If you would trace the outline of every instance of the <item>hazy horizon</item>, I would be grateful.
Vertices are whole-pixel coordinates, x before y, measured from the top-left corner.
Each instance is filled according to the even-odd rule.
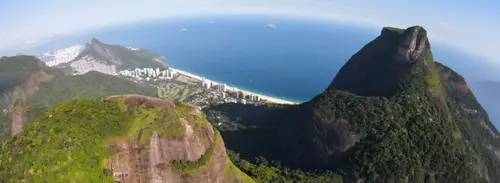
[[[326,0],[278,0],[270,2],[263,0],[249,1],[235,0],[237,1],[217,0],[208,2],[200,0],[171,1],[149,0],[140,1],[124,0],[93,0],[80,3],[73,1],[54,0],[46,1],[25,0],[19,1],[4,2],[0,9],[0,19],[3,23],[0,27],[0,50],[14,50],[36,44],[40,41],[55,35],[79,33],[114,25],[120,25],[157,19],[163,19],[167,20],[171,18],[213,15],[256,15],[283,16],[293,18],[321,19],[332,21],[341,21],[373,28],[380,28],[384,26],[394,26],[404,28],[414,25],[421,25],[428,30],[431,39],[469,53],[473,54],[500,65],[500,59],[496,54],[496,42],[500,42],[500,35],[496,34],[500,29],[500,16],[495,7],[500,7],[500,3],[485,0],[472,2],[460,1],[449,3],[426,0],[410,6],[406,3],[390,0],[379,2],[364,0],[352,2],[345,2]]]

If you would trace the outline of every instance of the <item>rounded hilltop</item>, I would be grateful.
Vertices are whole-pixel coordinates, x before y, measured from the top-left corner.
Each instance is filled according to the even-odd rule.
[[[213,128],[206,119],[204,114],[195,107],[181,103],[140,95],[120,95],[107,98],[70,100],[62,102],[41,116],[26,129],[12,139],[2,143],[0,151],[0,182],[8,182],[22,180],[29,182],[37,181],[44,182],[207,182],[253,182],[253,180],[236,168],[228,158],[225,151],[224,143],[218,131]]]

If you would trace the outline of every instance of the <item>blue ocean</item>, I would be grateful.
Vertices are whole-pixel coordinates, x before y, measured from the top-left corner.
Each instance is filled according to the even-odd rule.
[[[259,93],[298,102],[307,101],[323,91],[332,80],[337,72],[349,58],[367,43],[379,35],[381,28],[377,29],[351,25],[345,23],[315,20],[293,19],[278,17],[201,17],[191,18],[150,21],[121,26],[111,27],[61,40],[57,44],[59,48],[75,44],[82,44],[90,41],[93,36],[105,43],[144,48],[152,52],[160,54],[168,58],[164,61],[172,67],[180,69],[240,88]],[[433,44],[435,58],[457,70],[470,79],[488,78],[496,72],[485,66],[480,66],[470,61],[476,58],[444,46]],[[275,28],[267,27],[268,22],[274,24]]]

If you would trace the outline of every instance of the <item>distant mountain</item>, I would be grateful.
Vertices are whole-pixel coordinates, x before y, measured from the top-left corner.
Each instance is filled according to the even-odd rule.
[[[472,89],[474,89],[474,93],[476,94],[476,97],[488,112],[490,119],[498,126],[500,126],[500,82],[498,81],[478,81],[476,82],[472,82],[468,84],[470,84]]]
[[[116,77],[94,71],[87,73],[83,75],[71,76],[66,75],[61,69],[48,67],[43,62],[32,56],[21,55],[12,57],[2,57],[0,60],[0,95],[0,109],[4,111],[0,115],[0,138],[4,138],[17,133],[27,124],[31,122],[48,108],[64,100],[76,98],[101,97],[106,97],[112,95],[132,93],[143,94],[152,96],[156,96],[156,90],[148,86],[141,86],[133,82]]]
[[[254,182],[248,175],[244,174],[231,162],[226,154],[224,143],[218,131],[214,129],[206,119],[201,111],[193,106],[141,95],[121,95],[111,97],[107,99],[77,99],[62,102],[42,115],[17,136],[3,143],[0,149],[0,181],[5,182],[17,182],[21,180],[28,182],[97,182],[101,183],[126,182],[164,182],[181,183],[185,182],[196,183],[214,182],[227,183],[250,183]]]
[[[286,166],[300,168],[304,170],[333,170],[347,182],[500,182],[500,143],[498,131],[488,119],[488,115],[477,101],[464,79],[452,70],[434,61],[426,30],[418,25],[405,29],[387,27],[382,29],[381,35],[366,45],[349,59],[337,74],[326,90],[311,100],[300,105],[262,110],[254,108],[217,107],[207,112],[215,122],[225,119],[232,119],[239,124],[221,133],[227,141],[227,147],[246,158],[261,156],[281,162]],[[249,127],[241,130],[241,125]]]
[[[164,67],[167,65],[163,63],[164,57],[156,54],[149,53],[147,50],[116,45],[105,44],[94,38],[93,38],[90,43],[85,45],[84,47],[80,46],[75,46],[64,49],[58,50],[48,53],[41,54],[39,58],[47,63],[47,65],[61,68],[67,72],[73,74],[84,74],[90,71],[96,71],[112,75],[119,71],[128,69],[141,68],[153,68]]]
[[[67,48],[61,49],[56,50],[51,52],[41,54],[41,55],[37,57],[48,66],[55,66],[60,64],[69,62],[73,60],[81,53],[82,53],[85,48],[85,47],[80,45],[76,45]]]

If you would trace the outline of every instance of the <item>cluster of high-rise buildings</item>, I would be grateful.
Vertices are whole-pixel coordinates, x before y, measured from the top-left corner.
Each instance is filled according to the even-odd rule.
[[[227,84],[218,84],[207,79],[203,77],[202,76],[202,81],[201,83],[203,88],[212,89],[216,90],[217,91],[222,92],[222,97],[226,99],[226,92],[233,93],[233,96],[238,99],[239,102],[245,104],[247,100],[250,101],[260,101],[260,96],[255,94],[248,94],[248,93],[233,87],[233,88],[227,86]]]
[[[248,94],[240,90],[235,89],[234,92],[235,93],[237,98],[244,99],[252,101],[260,101],[260,96],[255,94]]]
[[[136,68],[133,70],[124,70],[119,72],[120,75],[132,77],[140,79],[144,78],[149,80],[151,78],[168,79],[172,79],[173,77],[176,73],[176,71],[168,68],[161,69],[159,68]]]
[[[209,89],[212,89],[210,88],[217,90],[217,91],[226,92],[228,87],[227,84],[216,84],[213,82],[203,77],[202,78],[202,87]]]

